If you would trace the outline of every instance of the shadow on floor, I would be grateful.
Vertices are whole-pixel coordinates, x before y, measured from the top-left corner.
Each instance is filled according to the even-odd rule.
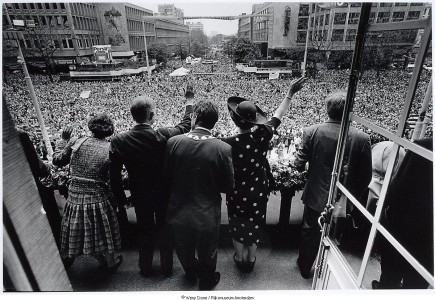
[[[261,240],[257,253],[257,262],[253,272],[248,274],[242,273],[235,267],[232,257],[234,253],[227,225],[222,225],[219,243],[217,269],[222,275],[221,280],[215,290],[221,290],[225,291],[236,290],[311,290],[311,279],[306,280],[301,277],[297,268],[296,262],[299,240],[300,226],[289,226],[285,228],[269,225],[265,227],[262,233]],[[129,243],[121,252],[124,257],[124,262],[113,275],[103,275],[98,269],[98,263],[92,258],[81,257],[77,258],[73,266],[67,271],[74,291],[88,292],[93,291],[189,291],[198,290],[197,285],[190,284],[186,279],[182,268],[174,252],[174,273],[170,278],[166,278],[161,274],[159,264],[159,256],[156,250],[153,263],[156,274],[150,278],[144,278],[139,275],[137,246],[133,243]]]

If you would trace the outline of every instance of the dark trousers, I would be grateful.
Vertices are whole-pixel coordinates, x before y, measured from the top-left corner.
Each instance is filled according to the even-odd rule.
[[[410,219],[405,215],[397,217],[397,221],[385,224],[387,228],[390,232],[419,262],[424,267],[432,274],[434,269],[433,246],[433,225],[429,224],[421,226],[417,226],[418,220]],[[379,282],[379,288],[384,289],[426,289],[429,285],[427,281],[418,273],[386,239],[382,237],[380,242],[381,254],[381,274]]]
[[[135,204],[135,211],[137,220],[138,232],[139,256],[139,267],[142,272],[150,272],[152,269],[153,254],[155,245],[157,242],[160,252],[160,262],[162,270],[165,271],[172,269],[173,263],[173,236],[171,226],[165,222],[166,215],[166,211],[163,207],[159,207],[155,205],[139,205]]]
[[[57,246],[60,251],[61,235],[61,229],[62,217],[60,214],[54,194],[54,189],[52,188],[46,187],[41,184],[38,184],[38,188],[42,202],[43,207],[46,213],[47,218],[55,240]]]
[[[216,270],[217,258],[217,251],[219,228],[213,231],[203,232],[184,226],[177,225],[173,227],[175,242],[176,253],[185,272],[189,275],[197,274],[199,279],[200,284],[207,284],[213,277]],[[195,251],[197,249],[199,265],[195,266]]]
[[[321,234],[320,229],[321,229],[318,224],[318,218],[320,217],[320,213],[306,206],[305,205],[303,217],[303,221],[298,261],[302,272],[308,273],[310,272],[317,255],[320,243]]]

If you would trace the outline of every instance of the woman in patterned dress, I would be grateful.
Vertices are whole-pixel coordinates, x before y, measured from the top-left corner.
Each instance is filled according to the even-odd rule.
[[[68,198],[64,210],[64,216],[62,220],[61,239],[61,254],[67,268],[74,262],[75,257],[82,255],[95,257],[100,262],[100,268],[110,271],[115,271],[122,262],[122,256],[115,257],[115,250],[121,249],[120,233],[116,214],[109,201],[109,149],[110,143],[104,139],[112,135],[114,130],[113,121],[105,114],[99,114],[90,119],[88,123],[89,130],[92,132],[92,136],[78,139],[73,139],[55,154],[53,158],[53,164],[60,166],[70,164],[71,178],[68,191]]]
[[[264,224],[269,191],[267,173],[268,164],[267,153],[270,141],[273,136],[273,131],[281,124],[281,119],[288,108],[293,95],[302,88],[305,78],[301,78],[292,82],[285,97],[272,118],[268,121],[263,111],[255,104],[241,97],[230,97],[227,102],[230,116],[238,128],[239,134],[221,139],[232,146],[232,153],[235,176],[235,186],[233,191],[227,195],[229,226],[235,252],[233,258],[237,267],[243,271],[252,272],[256,259],[255,253],[260,239],[260,226]]]

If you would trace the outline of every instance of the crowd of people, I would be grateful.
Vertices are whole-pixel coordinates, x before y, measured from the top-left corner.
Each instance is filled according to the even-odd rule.
[[[261,80],[236,72],[212,75],[199,75],[204,67],[200,64],[192,65],[183,64],[192,71],[187,77],[168,77],[173,68],[162,69],[153,74],[150,83],[145,77],[139,76],[127,77],[117,81],[72,82],[55,80],[52,84],[45,75],[32,75],[35,90],[48,131],[54,140],[59,139],[59,133],[66,124],[74,125],[76,135],[85,135],[87,130],[87,121],[95,111],[106,112],[115,120],[115,132],[121,132],[129,129],[132,125],[128,115],[129,100],[138,95],[145,94],[157,101],[157,123],[155,127],[170,125],[180,118],[184,88],[188,82],[194,83],[196,96],[204,100],[211,100],[217,103],[221,115],[213,133],[219,136],[229,136],[236,130],[226,109],[226,99],[232,96],[244,97],[263,107],[268,117],[277,109],[289,83],[289,79]],[[410,75],[404,70],[391,70],[383,72],[377,77],[375,71],[367,70],[358,84],[354,109],[355,113],[390,131],[394,131],[398,127],[400,111],[398,107],[403,106]],[[283,119],[277,134],[284,136],[290,134],[295,135],[303,127],[318,123],[327,118],[323,109],[323,96],[329,92],[347,88],[349,74],[347,70],[325,70],[319,72],[315,79],[309,78],[306,83],[307,89],[296,95],[288,114]],[[35,145],[40,145],[42,140],[35,112],[22,74],[8,74],[7,84],[3,83],[3,94],[17,126],[28,132]],[[430,79],[424,70],[414,100],[413,112],[417,113]],[[90,91],[89,99],[79,98],[82,91]],[[368,128],[360,128],[371,135],[373,143],[378,141],[376,136],[371,134]],[[180,66],[180,62],[175,63]]]
[[[319,238],[317,221],[325,205],[326,196],[315,190],[324,190],[322,183],[330,178],[335,150],[333,139],[324,138],[330,134],[337,139],[346,96],[348,70],[322,70],[315,78],[264,80],[234,72],[204,74],[204,65],[190,65],[192,72],[188,76],[172,78],[168,74],[176,67],[171,65],[155,73],[150,80],[141,76],[125,77],[118,81],[88,82],[48,81],[44,76],[34,76],[35,88],[45,122],[57,149],[52,163],[59,167],[73,165],[61,231],[60,251],[66,267],[79,255],[92,255],[99,260],[101,268],[113,273],[123,261],[122,255],[115,257],[115,250],[120,249],[120,230],[115,212],[129,205],[122,183],[123,165],[128,170],[130,189],[140,231],[139,268],[142,276],[152,276],[153,238],[174,234],[174,244],[161,249],[161,266],[165,276],[172,276],[172,246],[176,251],[187,277],[194,283],[198,276],[200,289],[211,289],[220,281],[220,274],[216,270],[216,251],[220,220],[221,193],[227,193],[230,230],[235,251],[234,262],[242,271],[251,272],[256,260],[255,254],[259,239],[255,231],[264,223],[269,183],[270,168],[266,155],[273,140],[275,144],[293,139],[299,144],[293,166],[303,172],[308,161],[308,182],[304,188],[303,201],[305,205],[301,247],[297,262],[303,278],[310,278]],[[360,81],[356,95],[355,113],[390,131],[396,130],[410,75],[401,70],[390,70],[376,76],[374,72],[366,71]],[[356,144],[346,163],[345,185],[355,195],[363,194],[370,180],[372,170],[370,145],[378,142],[379,138],[368,129],[355,124],[359,129],[352,128],[350,142]],[[20,74],[14,74],[3,84],[6,103],[13,117],[17,128],[28,133],[39,153],[44,156],[40,130]],[[416,114],[429,82],[429,74],[422,74],[412,111]],[[90,214],[87,218],[107,220],[91,227],[81,216],[83,211]],[[169,192],[167,208],[158,206],[156,199]],[[87,234],[95,230],[105,232],[105,237]],[[195,260],[195,244],[199,255]]]

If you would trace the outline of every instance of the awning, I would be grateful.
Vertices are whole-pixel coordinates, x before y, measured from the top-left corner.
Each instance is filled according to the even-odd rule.
[[[133,51],[126,51],[122,52],[112,52],[112,56],[113,58],[126,57],[131,57],[135,55]]]
[[[185,76],[191,71],[188,69],[186,69],[182,67],[179,67],[181,68],[175,70],[171,73],[168,75],[172,77],[175,76]]]

